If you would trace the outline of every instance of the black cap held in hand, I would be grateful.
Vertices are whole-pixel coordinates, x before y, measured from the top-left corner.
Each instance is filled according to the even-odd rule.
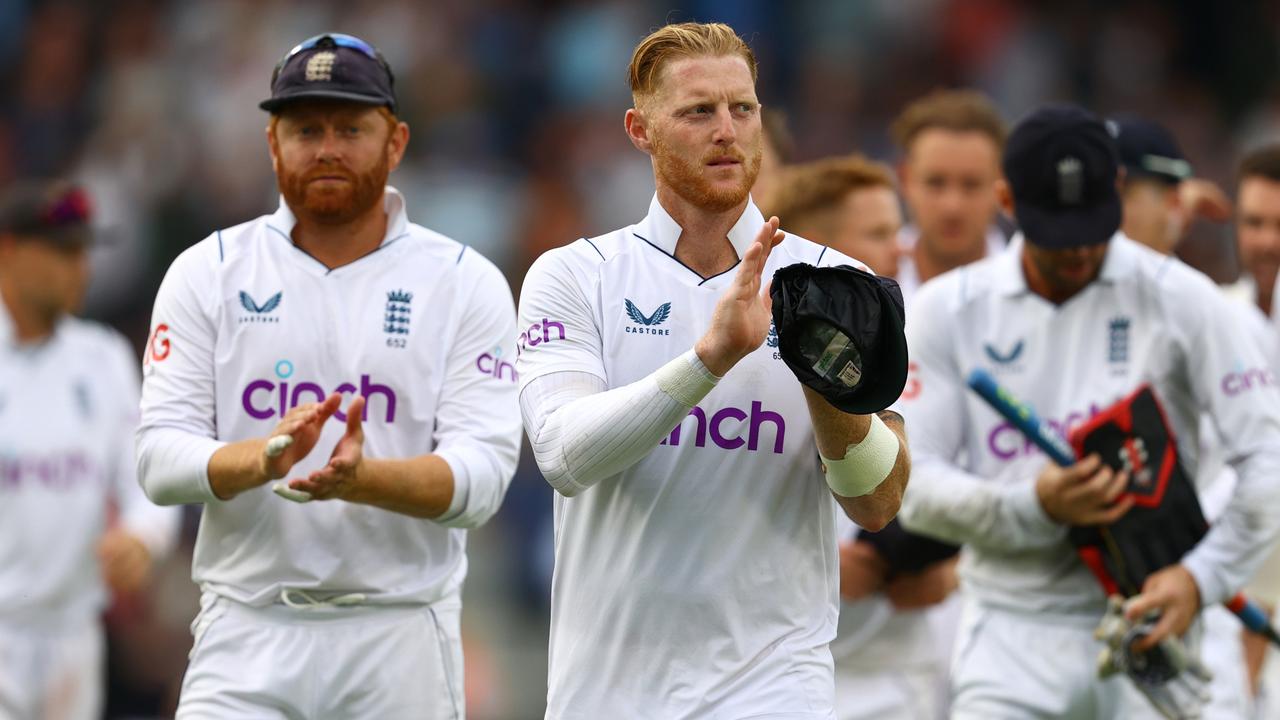
[[[1060,105],[1041,108],[1020,122],[1009,137],[1003,159],[1003,169],[1014,198],[1015,216],[1028,243],[1044,248],[1061,249],[1106,243],[1119,228],[1121,221],[1121,203],[1116,185],[1118,161],[1115,145],[1102,122],[1092,114],[1076,106]]]
[[[259,104],[261,109],[274,113],[293,102],[308,99],[328,99],[389,108],[394,113],[397,107],[393,89],[393,77],[387,63],[373,46],[352,36],[334,33],[313,37],[294,48],[277,67],[272,80],[272,96]]]
[[[801,382],[817,392],[842,411],[857,414],[870,414],[891,406],[903,392],[907,373],[907,348],[904,330],[904,306],[898,283],[849,266],[820,268],[801,263],[781,268],[774,274],[771,290],[773,318],[781,357]]]

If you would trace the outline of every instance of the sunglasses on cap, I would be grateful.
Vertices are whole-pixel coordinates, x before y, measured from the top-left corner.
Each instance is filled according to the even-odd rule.
[[[324,33],[307,39],[295,46],[278,62],[273,71],[271,81],[273,87],[280,73],[289,60],[299,53],[317,47],[326,49],[340,47],[355,50],[378,62],[387,75],[390,84],[394,86],[394,76],[389,65],[381,53],[374,46],[359,38],[352,35],[340,33]]]

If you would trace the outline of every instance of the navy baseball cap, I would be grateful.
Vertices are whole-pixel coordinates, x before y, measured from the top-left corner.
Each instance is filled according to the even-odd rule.
[[[1118,160],[1114,142],[1100,119],[1079,107],[1068,105],[1055,105],[1041,108],[1022,120],[1014,129],[1007,142],[1003,160],[1004,174],[1013,194],[1016,218],[1028,243],[1051,249],[1063,249],[1105,243],[1121,225],[1121,203],[1116,186]]]
[[[1174,186],[1192,176],[1192,167],[1185,157],[1172,134],[1163,126],[1155,122],[1131,116],[1124,116],[1108,120],[1105,125],[1115,141],[1120,159],[1128,177],[1146,177],[1159,180]]]
[[[88,195],[82,188],[66,182],[52,180],[20,182],[0,193],[0,232],[26,238],[41,240],[64,246],[84,246],[92,243],[93,235],[90,225],[92,210]]]
[[[306,99],[331,99],[375,106],[385,106],[395,113],[394,78],[389,66],[379,51],[372,45],[354,36],[338,33],[326,33],[309,38],[291,49],[277,65],[272,76],[271,97],[259,104],[261,109],[274,113],[290,103]]]

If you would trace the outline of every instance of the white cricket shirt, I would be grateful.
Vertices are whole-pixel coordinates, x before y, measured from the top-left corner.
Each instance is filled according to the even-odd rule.
[[[1065,432],[1149,382],[1162,402],[1188,472],[1197,477],[1200,414],[1207,411],[1217,424],[1227,457],[1241,478],[1230,504],[1202,542],[1184,558],[1206,604],[1220,602],[1235,592],[1256,568],[1280,518],[1280,386],[1237,309],[1200,273],[1118,234],[1112,239],[1098,279],[1059,307],[1028,290],[1021,265],[1022,240],[1018,237],[1005,252],[946,274],[920,288],[908,310],[907,332],[914,368],[899,408],[906,418],[914,466],[900,518],[907,527],[968,545],[960,567],[968,588],[982,603],[1025,612],[1057,612],[1095,617],[1103,608],[1102,591],[1066,540],[1066,529],[1043,514],[1033,483],[1048,459],[964,385],[970,370],[983,367],[1016,396],[1030,404],[1051,427]]]
[[[763,345],[735,366],[662,443],[632,467],[571,498],[555,496],[555,571],[553,579],[548,718],[827,718],[832,711],[832,660],[827,646],[835,634],[838,581],[835,523],[837,506],[820,472],[810,419],[800,384],[779,357],[773,332]],[[708,326],[717,300],[734,279],[735,269],[704,279],[673,257],[681,229],[654,197],[647,217],[635,225],[547,252],[530,268],[521,296],[519,372],[522,386],[544,375],[566,371],[589,372],[613,388],[636,382],[692,347]],[[823,266],[860,263],[789,233],[768,259],[765,275],[798,261]],[[727,236],[741,258],[765,220],[752,202]]]
[[[69,317],[58,322],[51,336],[39,342],[18,344],[8,307],[0,300],[0,623],[46,618],[65,630],[95,621],[107,598],[96,551],[113,509],[123,527],[141,540],[155,559],[167,554],[176,540],[179,516],[175,509],[157,507],[148,501],[137,484],[133,460],[133,433],[137,423],[138,377],[136,356],[124,338],[104,325]]]
[[[514,307],[509,287],[497,268],[470,248],[408,221],[402,195],[387,187],[388,229],[381,247],[353,263],[330,270],[290,242],[295,219],[283,200],[276,213],[218,232],[185,251],[171,266],[157,297],[144,379],[138,472],[149,495],[161,502],[203,502],[205,506],[193,562],[193,579],[205,589],[247,604],[269,604],[286,588],[367,594],[371,603],[429,603],[458,590],[466,573],[464,528],[481,524],[497,510],[515,468],[521,427],[516,393]],[[369,506],[337,501],[297,504],[279,498],[265,485],[223,502],[210,492],[207,460],[222,443],[269,435],[288,408],[342,392],[344,409],[357,392],[367,397],[364,454],[376,458],[405,458],[434,452],[448,462],[456,482],[452,505],[439,520],[418,519]],[[302,477],[325,465],[344,428],[342,411],[327,423],[315,450],[291,470],[289,478]]]

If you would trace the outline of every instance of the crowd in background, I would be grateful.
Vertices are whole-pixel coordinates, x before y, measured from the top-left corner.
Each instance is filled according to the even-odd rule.
[[[624,75],[631,49],[643,34],[669,20],[727,21],[749,41],[761,61],[759,96],[767,107],[784,111],[791,139],[785,158],[792,162],[857,151],[888,163],[898,159],[888,125],[907,103],[936,87],[972,86],[991,97],[1009,122],[1047,100],[1074,100],[1104,115],[1127,111],[1159,120],[1173,131],[1198,175],[1230,188],[1235,163],[1245,150],[1280,136],[1279,5],[1260,2],[1017,2],[1010,0],[823,0],[789,3],[713,0],[683,3],[491,0],[369,0],[359,3],[282,0],[43,2],[0,0],[0,188],[17,178],[61,175],[83,182],[94,199],[101,238],[85,314],[113,323],[141,348],[159,279],[177,253],[212,232],[270,211],[278,201],[257,103],[267,95],[271,69],[290,46],[314,34],[332,29],[364,37],[382,49],[395,73],[401,115],[413,131],[408,155],[390,181],[406,195],[414,220],[476,248],[502,268],[516,293],[529,262],[548,249],[643,217],[652,191],[652,171],[622,132],[622,113],[631,103]],[[550,490],[526,459],[495,522],[474,534],[466,620],[469,708],[475,718],[540,717],[545,675],[547,586],[551,569]],[[185,627],[195,609],[196,591],[189,581],[189,554],[171,559],[147,597],[127,599],[113,608],[112,716],[144,718],[171,708],[189,640]],[[1220,281],[1233,280],[1238,269],[1228,226],[1201,222],[1179,252]]]

